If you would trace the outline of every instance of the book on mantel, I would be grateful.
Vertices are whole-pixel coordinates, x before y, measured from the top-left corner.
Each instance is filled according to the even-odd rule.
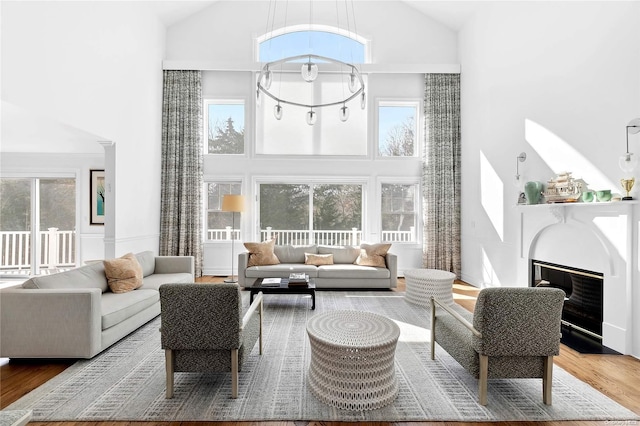
[[[291,273],[289,276],[288,283],[290,286],[293,285],[308,285],[309,280],[309,276],[303,273]]]

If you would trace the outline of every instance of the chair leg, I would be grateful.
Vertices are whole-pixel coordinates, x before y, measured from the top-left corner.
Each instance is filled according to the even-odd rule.
[[[553,356],[544,357],[543,389],[543,400],[544,404],[548,405],[552,405],[552,388],[553,366]]]
[[[165,349],[166,378],[166,398],[169,399],[173,397],[174,377],[174,355],[172,349]]]
[[[487,399],[488,377],[488,356],[479,354],[480,367],[479,382],[478,381],[479,389],[479,401],[480,405],[487,405]]]
[[[433,297],[431,297],[431,310],[430,341],[431,359],[434,360],[435,358],[435,324],[436,320],[435,313],[435,302]]]
[[[260,304],[259,314],[260,316],[260,324],[259,329],[260,327],[259,338],[259,354],[262,355],[263,353],[263,303],[261,299]]]
[[[238,349],[232,349],[231,352],[232,384],[232,398],[235,399],[238,397]]]

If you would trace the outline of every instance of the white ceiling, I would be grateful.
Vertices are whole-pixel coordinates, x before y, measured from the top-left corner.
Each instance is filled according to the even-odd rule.
[[[455,30],[459,30],[470,16],[479,8],[485,6],[491,2],[483,0],[383,0],[389,2],[402,2],[421,13],[434,19]],[[218,2],[220,0],[186,0],[182,1],[172,0],[166,1],[151,1],[147,2],[148,7],[157,15],[166,26],[170,26]],[[356,2],[367,1],[372,0],[352,0]],[[292,0],[295,1],[312,1],[310,0]],[[281,2],[286,0],[276,0],[274,1]],[[316,1],[330,1],[328,0],[313,0]],[[265,2],[270,0],[260,0]]]

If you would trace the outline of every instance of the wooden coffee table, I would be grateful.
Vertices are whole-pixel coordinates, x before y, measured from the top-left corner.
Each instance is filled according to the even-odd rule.
[[[258,278],[250,288],[250,303],[252,303],[254,296],[260,292],[264,294],[306,294],[311,295],[312,301],[312,305],[311,309],[315,311],[315,292],[316,286],[313,278],[310,278],[308,285],[295,285],[289,286],[287,278],[282,278],[280,283],[278,286],[268,285],[263,285],[263,278]]]

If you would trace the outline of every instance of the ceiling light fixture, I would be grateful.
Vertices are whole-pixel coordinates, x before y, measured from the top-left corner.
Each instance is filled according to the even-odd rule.
[[[349,117],[349,109],[346,104],[356,98],[360,97],[360,105],[363,110],[366,105],[365,83],[360,71],[354,65],[331,58],[310,54],[304,54],[266,63],[262,68],[257,81],[257,93],[258,101],[262,93],[277,102],[274,108],[274,117],[279,120],[283,117],[283,104],[291,105],[308,108],[307,123],[312,126],[316,121],[316,113],[313,109],[341,105],[338,111],[341,121],[347,121]],[[347,74],[344,79],[348,88],[346,97],[322,103],[310,103],[295,99],[286,99],[278,95],[271,90],[272,86],[274,69],[281,69],[277,72],[286,72],[279,66],[298,62],[303,58],[307,61],[301,65],[301,78],[308,83],[314,83],[318,78],[320,71],[319,63],[329,72],[335,73],[336,66],[341,74],[341,69],[348,69]]]
[[[342,123],[347,121],[350,115],[347,104],[356,98],[360,98],[360,107],[364,110],[366,106],[365,82],[361,73],[356,65],[333,58],[309,53],[301,55],[292,56],[264,63],[257,78],[256,104],[261,105],[261,96],[267,96],[275,101],[274,115],[277,120],[281,120],[284,112],[283,104],[307,108],[306,123],[313,126],[317,120],[317,109],[334,106],[340,106],[337,112]],[[282,76],[285,72],[289,74],[298,69],[302,80],[310,84],[322,85],[322,76],[337,75],[343,89],[335,92],[341,92],[341,96],[318,103],[304,99],[304,91],[296,90],[294,94],[282,95]],[[313,3],[311,0],[310,5],[309,27],[313,28]],[[347,11],[347,26],[349,26],[349,7],[344,7]],[[285,28],[286,21],[288,2],[285,8]],[[309,52],[313,51],[310,38],[309,43]],[[355,26],[355,16],[351,12],[354,28]],[[273,10],[275,15],[275,7],[270,6],[269,11]],[[314,88],[313,93],[321,93]],[[351,32],[348,27],[347,32],[351,36]],[[345,6],[349,3],[345,0]],[[353,12],[353,4],[350,8]]]

